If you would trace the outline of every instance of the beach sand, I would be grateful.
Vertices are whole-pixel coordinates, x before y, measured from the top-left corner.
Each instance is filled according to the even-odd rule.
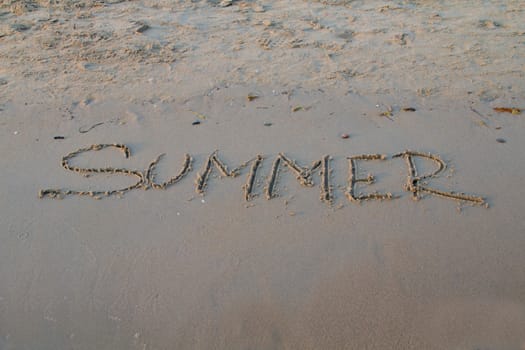
[[[525,349],[525,222],[524,215],[525,83],[523,69],[525,61],[525,5],[520,1],[231,1],[4,1],[0,3],[0,340],[0,350],[27,349]],[[417,152],[443,160],[447,168],[413,185],[406,151]],[[65,160],[76,172],[62,168],[62,158],[77,150],[99,144],[122,144],[130,148],[128,158],[116,147],[95,148]],[[435,172],[440,162],[413,155],[418,177]],[[192,167],[171,187],[156,189],[152,184],[166,181],[179,172],[188,153]],[[471,196],[460,200],[422,191],[417,201],[410,190],[426,188]],[[231,168],[246,163],[235,178],[220,173],[219,161]],[[97,193],[131,186],[138,182],[137,188],[97,200]],[[390,193],[392,198],[355,201],[350,196]],[[256,156],[262,159],[253,179],[250,200],[245,199]],[[383,160],[356,160],[353,173],[349,156],[380,155]],[[145,177],[149,164],[162,153],[151,178]],[[94,196],[67,194],[67,190],[94,192]],[[83,169],[118,169],[112,175]],[[212,168],[205,182],[199,184],[210,160]],[[275,180],[271,177],[276,158],[281,160]],[[60,200],[40,190],[57,189]],[[331,156],[313,171],[312,164]],[[123,169],[133,170],[137,176],[123,174]],[[372,176],[375,181],[351,183]]]

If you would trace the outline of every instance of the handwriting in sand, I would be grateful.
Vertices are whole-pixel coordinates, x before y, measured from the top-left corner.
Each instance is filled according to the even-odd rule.
[[[487,206],[485,199],[481,196],[465,194],[461,192],[445,191],[430,187],[428,183],[430,179],[438,177],[446,168],[446,163],[437,155],[407,150],[390,156],[382,154],[365,154],[348,157],[348,177],[346,185],[345,195],[351,202],[358,202],[366,200],[391,200],[397,197],[388,192],[382,193],[361,193],[357,191],[357,185],[363,183],[371,185],[375,182],[374,176],[358,177],[357,172],[359,162],[372,161],[384,161],[388,159],[401,158],[405,160],[408,174],[404,187],[407,192],[411,193],[413,199],[418,200],[425,194],[437,196],[458,201]],[[185,155],[181,168],[175,176],[162,183],[157,182],[155,170],[163,154],[154,159],[145,170],[132,170],[124,168],[107,167],[103,168],[83,168],[71,165],[71,160],[84,152],[98,151],[107,148],[113,148],[121,151],[127,159],[131,156],[130,148],[122,144],[95,144],[88,147],[82,148],[65,155],[62,159],[61,164],[64,169],[83,175],[100,174],[119,174],[136,178],[137,182],[125,188],[106,190],[44,189],[39,192],[39,198],[48,197],[58,199],[71,195],[88,196],[98,199],[116,195],[121,196],[130,191],[137,189],[158,189],[163,190],[176,184],[188,175],[192,170],[193,159],[189,154]],[[314,176],[318,170],[320,193],[320,200],[331,205],[334,199],[334,187],[331,180],[330,156],[326,155],[315,161],[309,166],[301,166],[294,160],[283,153],[279,153],[274,159],[269,173],[266,177],[266,183],[264,189],[265,198],[269,200],[277,196],[277,188],[280,169],[287,167],[295,176],[302,187],[314,187]],[[245,201],[251,201],[256,197],[255,188],[256,179],[264,160],[263,155],[258,155],[235,168],[231,169],[219,158],[218,151],[214,151],[206,160],[203,167],[196,177],[195,184],[195,191],[203,196],[207,190],[208,180],[214,168],[224,177],[234,178],[240,175],[243,169],[250,167],[243,188]],[[416,158],[426,159],[437,165],[435,170],[426,174],[420,174],[415,163]]]

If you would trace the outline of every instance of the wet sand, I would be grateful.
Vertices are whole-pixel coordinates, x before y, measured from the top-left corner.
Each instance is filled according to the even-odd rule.
[[[525,350],[525,287],[523,159],[525,115],[494,111],[495,107],[525,108],[523,67],[525,29],[521,19],[525,6],[518,1],[429,3],[424,1],[236,2],[222,8],[218,2],[102,2],[76,1],[55,3],[3,1],[0,14],[0,228],[0,349],[508,349]],[[129,157],[113,147],[85,152],[68,160],[73,169],[131,169],[145,176],[151,162],[164,153],[152,170],[159,185],[181,172],[187,153],[191,158],[191,169],[168,188],[156,188],[146,180],[135,189],[99,199],[65,191],[111,191],[133,185],[138,179],[121,173],[69,171],[61,166],[62,157],[86,146],[117,143],[129,147]],[[482,197],[487,205],[423,193],[414,201],[406,161],[394,155],[408,150],[434,155],[446,163],[446,169],[419,184],[440,191]],[[351,157],[365,154],[384,155],[384,160],[357,160],[356,177],[375,181],[355,183],[355,195],[391,193],[391,199],[351,201]],[[418,157],[415,162],[419,177],[434,172],[438,163]],[[38,196],[41,189],[61,189],[63,200]],[[199,183],[211,158],[210,172],[199,192]],[[275,179],[271,177],[276,158],[281,159]],[[257,154],[262,162],[253,170]]]

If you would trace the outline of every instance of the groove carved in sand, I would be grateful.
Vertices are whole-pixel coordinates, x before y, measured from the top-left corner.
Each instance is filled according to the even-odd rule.
[[[330,183],[330,177],[331,173],[330,164],[331,157],[329,155],[325,155],[322,160],[320,173],[321,179],[321,191],[320,200],[328,204],[332,204],[333,200],[333,194],[332,187]]]
[[[390,159],[403,158],[407,166],[408,174],[404,189],[412,194],[413,199],[417,200],[421,198],[421,194],[425,193],[448,199],[479,205],[488,206],[484,198],[480,196],[466,194],[461,192],[448,192],[429,187],[428,180],[438,177],[446,168],[446,163],[437,155],[429,154],[407,150],[389,157],[382,154],[366,154],[349,157],[348,180],[345,196],[351,201],[358,202],[365,200],[381,200],[398,198],[389,193],[375,193],[361,194],[357,193],[356,186],[360,183],[372,184],[376,181],[373,175],[361,178],[357,176],[358,161],[383,161]],[[125,188],[101,191],[65,189],[44,189],[39,191],[39,198],[45,197],[59,199],[69,195],[88,196],[98,199],[115,195],[122,195],[132,190],[141,188],[145,190],[150,188],[164,190],[182,180],[192,169],[192,158],[189,154],[185,155],[181,168],[177,174],[165,182],[160,183],[155,180],[155,173],[156,167],[164,154],[160,155],[150,163],[145,170],[132,170],[124,168],[105,167],[101,168],[83,168],[71,164],[72,159],[85,152],[97,151],[108,148],[113,148],[121,151],[127,159],[131,156],[131,150],[127,145],[116,144],[95,144],[72,152],[62,157],[61,164],[64,169],[86,176],[93,174],[118,174],[137,178],[137,182]],[[320,168],[320,200],[330,205],[334,199],[333,187],[331,183],[331,173],[330,162],[332,158],[328,155],[323,156],[320,160],[314,161],[310,167],[301,166],[294,160],[281,152],[275,158],[270,171],[266,178],[265,196],[268,200],[277,196],[276,192],[280,170],[285,165],[295,176],[301,186],[306,187],[314,187],[313,177],[314,171]],[[251,162],[251,166],[243,186],[245,200],[250,202],[255,196],[256,179],[264,161],[263,155],[259,155],[232,169],[218,157],[218,151],[214,151],[206,160],[202,169],[197,175],[195,191],[204,196],[210,175],[215,168],[223,177],[236,178]],[[437,165],[437,169],[427,174],[419,175],[415,162],[417,157],[427,159]]]
[[[249,176],[245,185],[247,189],[245,195],[246,200],[251,197],[253,189],[253,182],[257,169],[262,161],[262,156],[258,155],[253,159],[243,163],[230,171],[228,167],[218,156],[218,150],[216,150],[208,157],[204,168],[201,173],[198,174],[196,181],[196,187],[195,189],[198,194],[204,195],[205,193],[209,177],[214,167],[218,170],[223,177],[237,177],[242,169],[246,167],[249,163],[253,161],[253,164],[250,173],[254,176]]]
[[[378,160],[382,161],[386,159],[386,155],[376,154],[365,154],[363,155],[354,156],[348,158],[349,162],[349,183],[348,188],[346,192],[347,197],[352,201],[357,202],[364,200],[381,200],[392,199],[393,197],[391,193],[380,193],[358,194],[356,192],[356,183],[363,183],[372,184],[376,181],[373,175],[369,175],[365,178],[359,178],[357,175],[357,161],[360,160]]]
[[[178,174],[167,181],[163,183],[157,183],[155,180],[155,170],[156,166],[160,160],[165,154],[160,154],[155,160],[151,162],[147,170],[145,177],[151,187],[155,189],[165,189],[170,186],[180,181],[187,173],[191,171],[192,157],[188,154],[185,155],[185,159],[182,167]]]
[[[115,148],[120,150],[124,153],[125,158],[129,158],[131,154],[130,150],[127,146],[120,144],[95,144],[88,147],[82,148],[68,154],[61,159],[61,164],[64,169],[78,173],[85,176],[93,173],[120,174],[137,177],[139,182],[124,188],[116,190],[96,191],[89,191],[65,189],[47,189],[39,191],[39,198],[48,197],[58,199],[60,199],[68,195],[89,196],[98,199],[115,195],[121,195],[134,189],[139,188],[145,183],[145,177],[143,172],[136,170],[131,170],[123,168],[115,168],[111,167],[101,168],[82,168],[70,165],[70,160],[83,153],[91,151],[98,151],[107,148]]]
[[[315,185],[312,179],[312,175],[314,170],[321,166],[322,161],[315,161],[311,167],[302,167],[298,165],[295,161],[287,156],[281,152],[275,159],[273,163],[272,168],[267,180],[267,185],[265,189],[265,195],[268,200],[277,196],[276,192],[276,188],[280,171],[281,163],[288,167],[295,176],[298,181],[302,186],[307,187],[311,187]]]
[[[482,205],[487,205],[487,204],[484,198],[480,196],[471,195],[460,192],[447,192],[431,188],[425,185],[423,180],[424,180],[436,177],[446,169],[446,164],[439,156],[407,150],[392,157],[394,158],[403,157],[407,165],[408,171],[407,181],[405,187],[407,191],[411,192],[414,200],[419,200],[421,197],[421,192],[423,192],[446,198]],[[431,160],[439,167],[432,173],[419,176],[414,160],[415,157],[425,158]]]
[[[244,196],[246,201],[249,201],[253,199],[255,195],[253,193],[257,172],[262,163],[263,159],[262,155],[257,155],[255,159],[252,163],[252,165],[245,184],[243,187],[244,191]]]

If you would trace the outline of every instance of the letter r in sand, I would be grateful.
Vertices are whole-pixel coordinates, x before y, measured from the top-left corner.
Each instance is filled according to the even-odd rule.
[[[484,198],[463,193],[447,192],[431,188],[421,182],[425,180],[435,177],[446,169],[446,163],[436,155],[421,153],[407,150],[401,153],[394,155],[393,158],[400,157],[404,158],[406,162],[408,170],[408,174],[406,186],[406,190],[412,193],[414,200],[420,200],[422,191],[423,192],[446,198],[469,202],[480,205],[484,204],[486,205]],[[428,159],[438,165],[438,167],[435,171],[428,174],[418,175],[418,171],[414,161],[414,157],[418,157]]]

